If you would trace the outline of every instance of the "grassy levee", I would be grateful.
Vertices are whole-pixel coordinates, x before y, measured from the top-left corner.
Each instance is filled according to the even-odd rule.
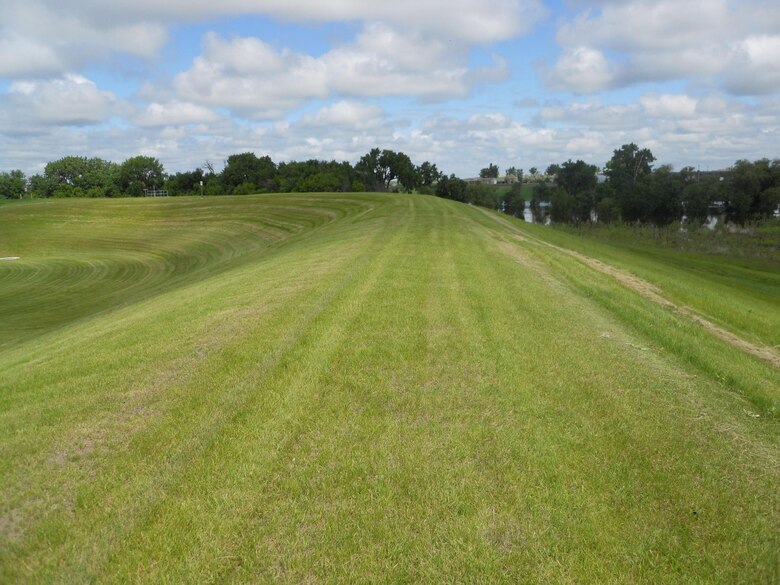
[[[0,257],[20,257],[18,261],[0,263],[0,282],[0,348],[122,304],[129,304],[254,259],[260,253],[298,235],[367,205],[359,199],[326,201],[278,196],[273,199],[226,197],[217,201],[194,197],[150,200],[132,199],[107,200],[98,205],[89,200],[32,201],[10,202],[0,210],[0,218],[3,228],[0,244]]]
[[[766,259],[679,251],[643,242],[630,243],[626,242],[610,243],[536,225],[527,225],[525,230],[548,241],[626,269],[658,286],[669,299],[692,309],[750,341],[780,348],[780,263]],[[780,245],[779,239],[774,246]]]
[[[217,212],[192,218],[199,245],[177,247],[182,265],[223,267],[152,287],[129,302],[113,291],[100,309],[77,318],[41,320],[50,329],[0,349],[0,582],[432,582],[771,582],[778,578],[780,458],[777,369],[565,253],[537,241],[547,233],[462,205],[425,196],[386,195],[251,197],[234,202],[265,226],[264,213],[283,221],[283,207],[332,210],[332,220],[307,223],[293,236],[260,245],[254,229],[241,234]],[[197,257],[232,235],[235,263]],[[53,226],[28,216],[28,256]],[[113,221],[107,202],[85,202],[96,225]],[[91,254],[105,263],[107,243],[101,240]],[[137,214],[162,202],[138,202]],[[226,200],[205,198],[198,205],[223,205]],[[56,302],[73,307],[65,292]]]

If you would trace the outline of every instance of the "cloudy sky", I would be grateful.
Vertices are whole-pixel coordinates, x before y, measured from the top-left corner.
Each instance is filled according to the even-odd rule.
[[[0,170],[40,171],[46,162],[71,154],[101,157],[119,162],[138,153],[158,157],[169,171],[190,170],[209,160],[219,166],[229,154],[248,151],[269,155],[276,161],[315,158],[355,161],[373,146],[404,151],[416,161],[431,160],[446,172],[470,177],[489,163],[526,168],[579,158],[602,166],[617,146],[632,141],[652,149],[659,162],[713,169],[726,167],[739,158],[780,157],[780,10],[776,0],[559,0],[219,0],[1,0],[0,5]]]

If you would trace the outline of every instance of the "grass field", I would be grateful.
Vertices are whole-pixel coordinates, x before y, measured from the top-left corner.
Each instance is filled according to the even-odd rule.
[[[777,582],[780,576],[780,369],[777,365],[780,278],[777,267],[724,258],[628,249],[526,224],[484,210],[422,195],[293,195],[155,200],[13,202],[0,206],[0,257],[21,257],[0,263],[0,582],[621,582]]]

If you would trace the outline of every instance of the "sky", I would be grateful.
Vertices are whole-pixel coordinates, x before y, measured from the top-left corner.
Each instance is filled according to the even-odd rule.
[[[0,0],[0,169],[39,173],[47,162],[69,155],[94,156],[119,162],[136,155],[156,156],[169,172],[192,170],[209,161],[219,170],[228,155],[250,151],[280,161],[315,159],[356,161],[373,147],[406,152],[417,164],[429,159],[445,172],[468,178],[490,163],[527,169],[578,158],[602,167],[616,149],[629,142],[650,148],[659,163],[713,170],[728,167],[738,159],[780,158],[780,7],[777,0],[491,0],[219,0]]]

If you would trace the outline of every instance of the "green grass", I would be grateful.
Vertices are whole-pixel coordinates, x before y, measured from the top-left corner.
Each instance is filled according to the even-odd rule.
[[[780,454],[778,369],[716,338],[685,317],[653,303],[571,256],[532,239],[540,238],[602,258],[657,283],[678,302],[685,287],[715,286],[722,303],[701,299],[694,308],[757,340],[772,339],[760,321],[718,312],[730,302],[775,307],[780,295],[772,270],[712,277],[672,255],[648,256],[513,221],[500,222],[480,209],[418,195],[273,195],[155,201],[53,201],[4,205],[0,211],[1,255],[23,258],[0,264],[0,582],[344,582],[772,582],[778,579]]]

